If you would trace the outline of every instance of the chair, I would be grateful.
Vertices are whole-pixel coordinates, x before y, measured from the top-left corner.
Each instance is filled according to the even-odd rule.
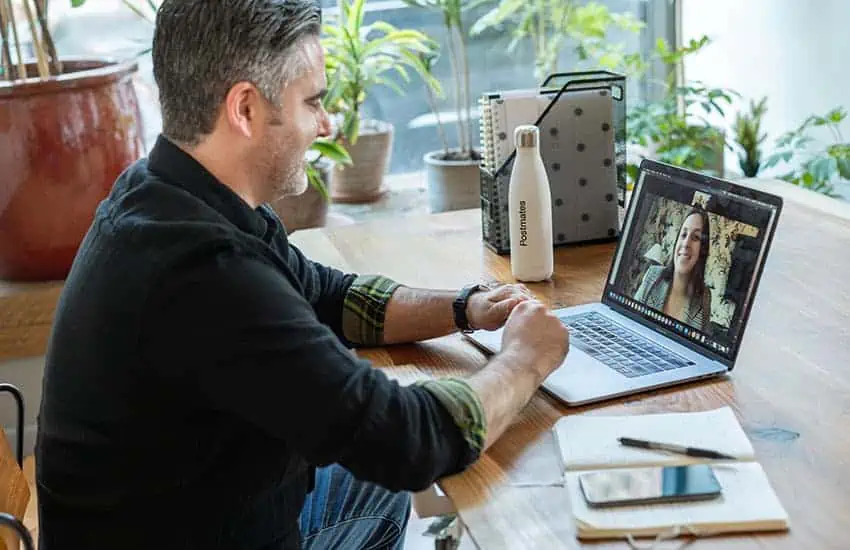
[[[17,446],[16,453],[13,453],[5,434],[4,430],[0,427],[0,525],[5,526],[0,531],[0,547],[4,550],[17,550],[20,546],[19,540],[22,541],[26,550],[35,550],[32,537],[22,521],[29,502],[31,493],[29,485],[23,471],[23,459],[24,407],[23,398],[19,389],[12,384],[0,384],[0,392],[9,392],[14,398],[17,405],[17,429],[16,440]]]

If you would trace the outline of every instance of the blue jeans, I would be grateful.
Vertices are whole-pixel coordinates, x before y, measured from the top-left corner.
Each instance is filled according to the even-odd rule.
[[[394,493],[377,485],[355,479],[352,474],[339,465],[316,469],[314,489],[307,497],[299,518],[303,550],[345,549],[358,550],[401,550],[404,545],[405,532],[410,511],[410,495],[406,492]]]

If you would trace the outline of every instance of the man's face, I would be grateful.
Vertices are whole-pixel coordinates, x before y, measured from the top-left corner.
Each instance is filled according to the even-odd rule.
[[[272,201],[284,196],[302,194],[308,185],[305,169],[305,154],[313,142],[319,137],[330,135],[330,123],[322,102],[326,88],[323,50],[317,37],[304,38],[299,55],[303,56],[306,69],[296,78],[291,80],[283,89],[280,96],[280,108],[268,103],[265,124],[257,144],[254,157],[259,181],[264,182],[263,194],[266,201]]]

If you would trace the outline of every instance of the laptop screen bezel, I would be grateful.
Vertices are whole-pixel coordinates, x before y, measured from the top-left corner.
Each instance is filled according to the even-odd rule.
[[[602,303],[636,322],[668,337],[690,349],[724,365],[731,371],[734,367],[748,323],[749,318],[783,205],[782,197],[736,184],[729,181],[683,169],[660,162],[646,159],[641,162],[637,183],[625,214],[623,230],[617,244],[606,279],[605,286],[602,296]],[[642,179],[646,170],[656,172],[675,179],[682,179],[697,185],[707,186],[720,192],[726,192],[776,208],[770,224],[766,229],[765,239],[759,261],[756,267],[751,291],[741,315],[741,328],[728,356],[714,351],[675,331],[671,330],[663,323],[653,320],[618,302],[609,296],[610,292],[617,292],[612,282],[612,273],[616,281],[617,274],[613,272],[618,267],[617,262],[629,240],[630,232],[635,230],[633,217],[643,192]]]

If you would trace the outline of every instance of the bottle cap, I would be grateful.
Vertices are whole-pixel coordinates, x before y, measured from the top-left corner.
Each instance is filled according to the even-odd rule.
[[[533,125],[520,125],[515,128],[514,139],[517,148],[531,148],[537,146],[539,139],[539,129]]]

